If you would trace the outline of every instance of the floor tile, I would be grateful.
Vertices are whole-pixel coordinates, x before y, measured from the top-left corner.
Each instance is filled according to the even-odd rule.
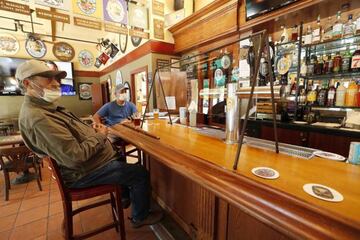
[[[15,227],[23,225],[40,219],[47,218],[48,214],[48,206],[47,204],[44,206],[40,207],[29,210],[22,212],[19,213],[16,219],[15,226]]]
[[[21,202],[19,201],[12,203],[1,207],[0,214],[0,218],[14,214],[18,212],[21,204]]]
[[[0,232],[2,232],[12,229],[14,225],[17,215],[18,214],[14,214],[6,217],[1,217],[0,222]]]
[[[0,235],[0,240],[8,240],[10,237],[12,231],[10,229],[9,231],[1,232]]]
[[[51,202],[49,206],[49,216],[56,215],[54,214],[62,213],[63,211],[63,203],[62,201],[59,201],[55,202]]]
[[[47,205],[49,200],[49,196],[48,195],[44,195],[42,196],[28,199],[24,199],[21,204],[20,211],[21,212],[29,210],[42,206]]]
[[[30,239],[34,239],[38,237],[42,236],[46,234],[47,226],[47,219],[40,219],[42,220],[35,221],[15,228],[12,233],[10,237],[10,240],[15,240]]]

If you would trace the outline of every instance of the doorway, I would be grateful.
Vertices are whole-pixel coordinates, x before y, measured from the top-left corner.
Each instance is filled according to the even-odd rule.
[[[149,67],[145,66],[143,67],[135,70],[131,72],[131,101],[135,104],[138,111],[139,112],[144,113],[146,106],[147,99],[148,93],[148,83],[147,78],[148,72],[148,68]]]

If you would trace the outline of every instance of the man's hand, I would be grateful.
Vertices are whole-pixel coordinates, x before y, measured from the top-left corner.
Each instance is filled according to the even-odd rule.
[[[105,125],[97,123],[96,123],[92,125],[94,126],[93,127],[96,131],[97,132],[104,134],[106,137],[108,134],[108,129]]]

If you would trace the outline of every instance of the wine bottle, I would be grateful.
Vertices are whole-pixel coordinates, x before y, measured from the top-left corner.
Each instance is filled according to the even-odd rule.
[[[353,54],[351,60],[351,68],[350,70],[354,72],[359,72],[360,70],[360,44],[359,46],[358,44],[357,49]]]
[[[336,20],[333,27],[332,38],[335,39],[341,38],[343,33],[343,24],[341,18],[341,11],[338,11],[337,13]]]
[[[331,80],[330,82],[330,86],[328,90],[327,98],[327,102],[326,103],[327,107],[333,107],[335,104],[335,100],[336,88],[334,86],[334,80]]]

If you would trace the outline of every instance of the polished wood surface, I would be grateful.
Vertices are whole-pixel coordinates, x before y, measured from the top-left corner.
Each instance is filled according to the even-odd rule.
[[[360,170],[358,166],[316,158],[306,160],[244,146],[242,152],[237,172],[231,171],[236,151],[236,145],[226,145],[220,140],[198,134],[193,129],[178,125],[169,125],[164,121],[151,121],[144,125],[144,129],[161,137],[159,141],[122,126],[114,126],[112,132],[133,144],[169,168],[178,172],[209,190],[236,207],[270,227],[290,237],[325,238],[336,236],[340,238],[355,239],[360,233]],[[337,190],[344,195],[344,201],[339,203],[326,202],[312,197],[305,193],[302,188],[305,183],[321,183]],[[266,180],[258,178],[251,173],[251,169],[260,166],[271,167],[279,171],[280,177],[276,180]]]

